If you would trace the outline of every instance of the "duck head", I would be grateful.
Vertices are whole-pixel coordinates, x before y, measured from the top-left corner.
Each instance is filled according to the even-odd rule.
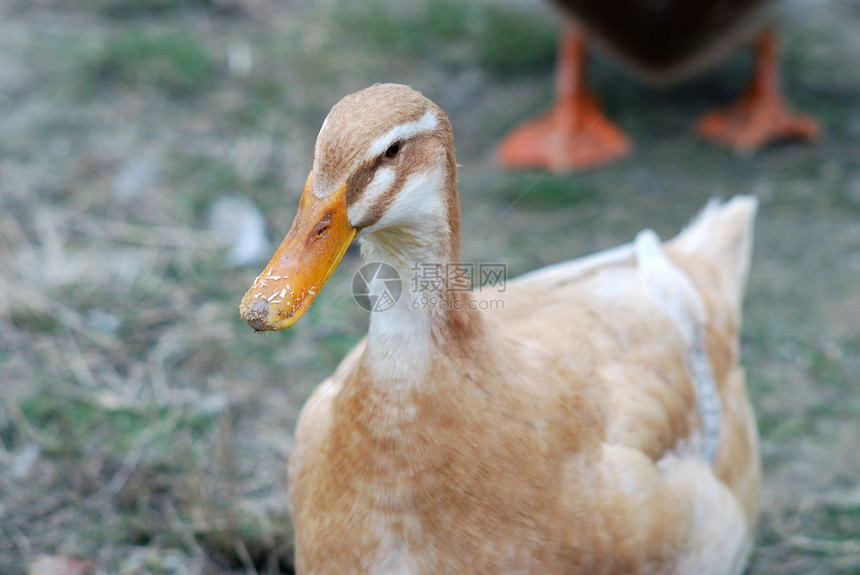
[[[383,84],[373,86],[344,98],[331,110],[317,137],[311,171],[307,179],[296,216],[284,240],[267,266],[244,296],[239,309],[242,318],[257,331],[281,330],[289,327],[302,316],[335,269],[353,240],[359,236],[365,258],[382,260],[400,270],[409,269],[416,261],[457,261],[459,248],[459,205],[456,189],[456,167],[451,126],[444,112],[417,91],[403,85]]]

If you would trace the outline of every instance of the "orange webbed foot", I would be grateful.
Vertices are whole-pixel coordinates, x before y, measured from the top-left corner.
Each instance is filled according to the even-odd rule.
[[[814,140],[820,132],[819,124],[811,117],[795,114],[790,110],[781,92],[776,51],[776,34],[770,29],[761,35],[757,45],[755,70],[751,84],[744,94],[724,108],[708,113],[699,121],[698,130],[703,137],[722,143],[737,151],[750,152],[777,141],[786,140]]]
[[[591,97],[580,96],[571,101],[558,103],[554,109],[544,116],[519,127],[501,142],[498,152],[498,160],[505,168],[544,168],[559,172],[595,168],[612,162],[626,155],[632,148],[626,135],[600,111]]]
[[[628,139],[622,131],[607,118],[586,85],[584,73],[586,51],[583,35],[575,25],[571,25],[565,30],[560,47],[560,57],[557,82],[557,102],[549,113],[516,129],[503,140],[498,150],[497,157],[500,164],[507,168],[541,168],[559,172],[595,168],[612,162],[626,155],[631,147]]]
[[[820,131],[819,125],[813,118],[792,113],[783,101],[769,101],[746,94],[725,108],[708,113],[698,123],[698,132],[707,139],[719,142],[739,152],[751,152],[774,142],[786,140],[812,140],[818,136]]]

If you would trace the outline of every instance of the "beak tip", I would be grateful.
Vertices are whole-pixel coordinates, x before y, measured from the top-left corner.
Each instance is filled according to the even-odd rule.
[[[268,321],[269,313],[269,304],[265,299],[261,299],[250,306],[246,305],[244,302],[240,309],[240,315],[251,327],[257,331],[270,331],[272,328]]]

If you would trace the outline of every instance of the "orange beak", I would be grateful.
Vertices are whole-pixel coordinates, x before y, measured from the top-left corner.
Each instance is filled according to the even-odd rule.
[[[314,196],[311,185],[312,177],[311,173],[304,188],[298,211],[287,235],[267,266],[244,296],[240,306],[240,316],[257,331],[276,331],[288,328],[301,317],[334,271],[358,231],[349,224],[346,203],[346,184],[342,185],[328,196],[321,199]]]

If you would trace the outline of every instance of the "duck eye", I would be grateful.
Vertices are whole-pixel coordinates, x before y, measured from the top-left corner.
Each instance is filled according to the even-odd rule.
[[[386,151],[384,155],[385,158],[392,158],[396,156],[400,150],[400,142],[394,142]]]

